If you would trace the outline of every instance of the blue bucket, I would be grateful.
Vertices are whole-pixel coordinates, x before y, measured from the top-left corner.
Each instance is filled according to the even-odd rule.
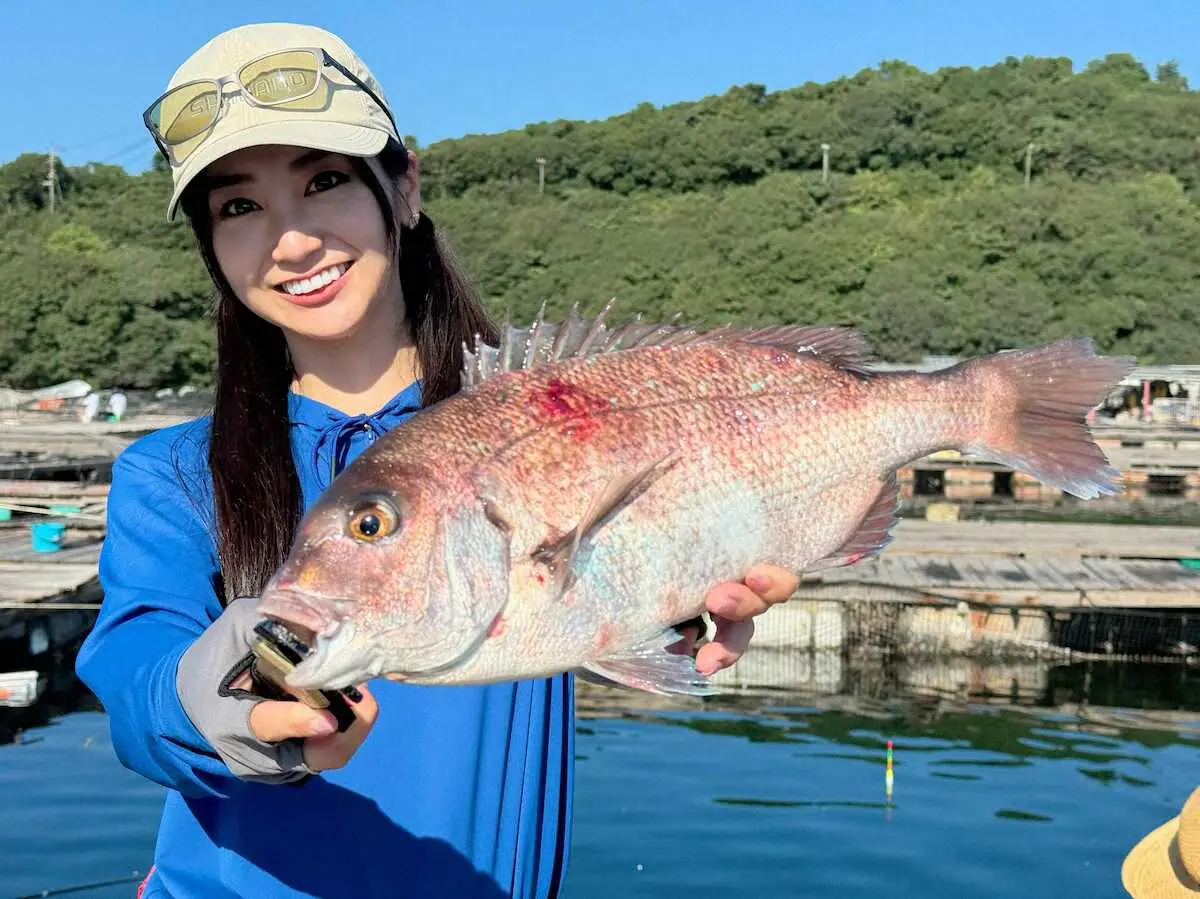
[[[32,537],[32,547],[35,552],[57,552],[61,547],[66,528],[64,524],[54,522],[35,523],[30,526]]]

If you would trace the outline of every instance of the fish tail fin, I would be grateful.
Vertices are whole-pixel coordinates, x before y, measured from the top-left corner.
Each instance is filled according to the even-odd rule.
[[[979,457],[1022,471],[1046,484],[1084,499],[1120,493],[1121,476],[1094,440],[1086,416],[1104,400],[1133,366],[1132,358],[1097,356],[1090,338],[1065,339],[1033,348],[1004,351],[960,364],[978,381],[991,408],[983,423],[983,433],[962,449]]]

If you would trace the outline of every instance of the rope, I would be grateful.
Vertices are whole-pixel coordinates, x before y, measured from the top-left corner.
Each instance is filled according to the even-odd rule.
[[[17,897],[14,899],[42,899],[42,897],[60,896],[104,887],[139,882],[143,875],[135,870],[130,876],[80,885],[42,891]]]

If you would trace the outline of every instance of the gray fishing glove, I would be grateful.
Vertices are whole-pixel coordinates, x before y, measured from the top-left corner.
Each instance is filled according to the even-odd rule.
[[[252,677],[254,629],[259,617],[257,613],[258,597],[235,599],[224,611],[184,653],[178,665],[176,679],[177,689],[183,708],[195,726],[234,775],[247,780],[269,783],[289,783],[302,780],[312,773],[303,760],[303,739],[294,738],[272,743],[260,741],[254,736],[249,723],[250,712],[258,702],[271,697],[262,695],[264,683]]]

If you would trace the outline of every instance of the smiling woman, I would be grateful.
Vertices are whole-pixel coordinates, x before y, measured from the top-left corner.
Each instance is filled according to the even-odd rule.
[[[292,345],[298,340],[346,340],[366,328],[375,332],[379,344],[412,346],[400,304],[391,301],[400,291],[395,265],[391,264],[388,236],[374,195],[346,156],[285,146],[244,148],[214,163],[201,182],[206,189],[214,250],[237,297],[259,316],[283,329]],[[407,209],[419,205],[412,169],[399,199]]]
[[[149,435],[126,450],[114,466],[100,576],[106,598],[96,626],[78,655],[77,672],[105,704],[117,753],[124,765],[169,788],[145,896],[555,897],[566,867],[572,791],[574,684],[570,675],[445,690],[379,680],[352,689],[349,720],[279,694],[251,664],[259,593],[285,559],[303,515],[347,464],[377,437],[459,390],[464,342],[497,334],[422,206],[416,159],[403,145],[383,92],[361,60],[335,35],[309,26],[249,25],[218,35],[184,63],[143,117],[174,174],[168,217],[183,209],[216,288],[217,386],[212,415]],[[698,651],[697,666],[708,671],[734,663],[751,636],[750,617],[791,593],[796,579],[766,567],[715,586],[708,597],[716,638]],[[343,525],[368,539],[391,526],[385,512],[351,516]]]

